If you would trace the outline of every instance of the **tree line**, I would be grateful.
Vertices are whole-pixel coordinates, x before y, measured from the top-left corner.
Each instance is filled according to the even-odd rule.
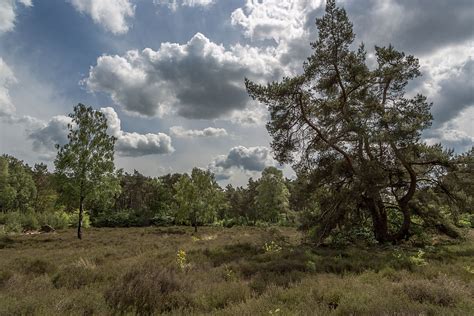
[[[87,223],[97,227],[114,227],[184,225],[192,225],[197,232],[198,226],[211,224],[224,226],[243,225],[266,225],[270,224],[291,225],[296,221],[290,206],[290,193],[288,188],[292,181],[283,177],[282,171],[274,167],[267,167],[257,181],[250,177],[247,187],[235,187],[230,184],[223,188],[217,183],[213,174],[207,170],[195,168],[188,174],[173,173],[157,177],[146,176],[135,170],[131,174],[120,169],[105,173],[101,168],[92,181],[88,174],[83,181],[61,170],[62,165],[57,163],[55,172],[49,172],[45,163],[36,164],[32,167],[12,156],[4,155],[0,157],[0,225],[6,225],[9,217],[25,216],[22,224],[15,223],[10,228],[17,231],[38,229],[41,223],[56,228],[64,228],[64,224],[56,218],[75,214],[70,225],[78,226],[78,236],[82,237],[82,222],[87,218]],[[49,220],[44,221],[39,219],[46,216]]]

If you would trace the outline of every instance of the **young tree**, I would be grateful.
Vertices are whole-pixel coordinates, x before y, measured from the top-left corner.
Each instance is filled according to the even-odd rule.
[[[312,44],[313,54],[303,66],[303,74],[266,85],[262,85],[246,80],[246,86],[250,96],[268,106],[271,113],[267,128],[273,139],[272,146],[277,160],[283,163],[292,163],[298,174],[308,174],[316,186],[320,211],[314,223],[315,241],[320,244],[336,226],[343,226],[354,212],[361,212],[371,218],[375,237],[379,242],[398,241],[410,235],[411,205],[419,189],[435,180],[445,171],[450,155],[439,146],[428,146],[420,141],[421,131],[431,125],[430,105],[421,94],[409,99],[405,94],[405,88],[409,81],[420,76],[418,59],[396,50],[392,47],[375,47],[376,66],[370,70],[366,62],[366,52],[363,44],[353,51],[354,34],[352,25],[344,9],[336,7],[335,0],[328,0],[324,16],[316,20],[320,37]],[[402,216],[401,225],[389,223],[391,215]]]
[[[63,181],[63,187],[65,191],[79,206],[79,216],[77,234],[78,239],[82,239],[82,224],[85,200],[92,195],[99,185],[103,183],[104,177],[109,176],[114,172],[114,151],[115,137],[107,135],[107,119],[102,113],[80,103],[74,107],[74,112],[69,115],[72,119],[72,123],[68,125],[69,131],[68,137],[69,143],[62,146],[57,146],[58,152],[55,162],[56,172]]]
[[[277,222],[281,216],[281,215],[289,213],[289,191],[286,186],[282,171],[274,167],[268,167],[263,170],[257,189],[257,194],[255,198],[255,205],[260,219],[271,222]]]
[[[224,206],[225,198],[224,193],[216,182],[212,173],[198,168],[194,168],[190,176],[186,174],[182,175],[180,179],[174,186],[176,191],[175,198],[176,205],[175,210],[175,217],[177,221],[189,221],[194,227],[196,233],[198,224],[208,223],[213,221],[219,208]]]

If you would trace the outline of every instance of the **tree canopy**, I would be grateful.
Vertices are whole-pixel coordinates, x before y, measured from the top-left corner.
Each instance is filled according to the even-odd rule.
[[[418,94],[407,97],[406,90],[407,82],[421,76],[418,59],[397,50],[392,46],[374,48],[375,66],[370,68],[366,50],[362,43],[355,49],[353,27],[344,9],[337,7],[334,0],[327,0],[325,15],[315,20],[320,35],[312,45],[313,53],[304,64],[302,74],[265,85],[258,84],[246,79],[246,86],[250,96],[269,107],[271,118],[266,127],[273,139],[272,146],[277,160],[282,163],[291,163],[300,176],[309,177],[313,183],[319,207],[313,223],[314,238],[317,243],[322,242],[336,226],[350,226],[357,218],[368,217],[372,222],[374,235],[379,242],[396,241],[409,237],[414,204],[418,192],[428,186],[436,186],[441,175],[446,173],[451,154],[438,145],[429,146],[421,141],[421,132],[431,125],[430,104],[425,96]]]

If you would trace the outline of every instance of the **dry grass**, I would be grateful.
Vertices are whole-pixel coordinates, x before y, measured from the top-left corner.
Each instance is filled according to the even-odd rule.
[[[437,240],[437,245],[420,249],[405,247],[385,247],[333,249],[328,248],[314,249],[301,244],[301,236],[293,228],[251,228],[247,227],[219,228],[206,227],[193,235],[192,228],[172,227],[168,228],[149,228],[91,229],[86,231],[84,241],[76,240],[73,229],[51,234],[6,236],[0,237],[0,315],[111,315],[115,314],[222,315],[474,315],[474,237],[472,230],[466,241],[459,243]],[[179,250],[186,264],[180,266],[175,259]],[[268,244],[278,245],[275,251],[268,251]]]

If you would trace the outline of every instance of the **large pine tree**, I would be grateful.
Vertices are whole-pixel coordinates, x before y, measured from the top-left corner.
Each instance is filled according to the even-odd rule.
[[[420,75],[418,59],[398,51],[393,47],[375,47],[376,66],[371,69],[367,64],[366,51],[363,44],[354,50],[355,36],[352,25],[344,9],[337,7],[334,0],[327,0],[325,16],[315,20],[320,35],[312,45],[313,53],[303,65],[303,74],[266,85],[262,85],[246,80],[246,86],[250,96],[268,106],[271,113],[267,128],[273,138],[272,147],[279,163],[292,163],[299,174],[309,176],[316,185],[319,207],[319,211],[314,217],[312,230],[317,243],[321,242],[336,226],[343,227],[345,223],[353,223],[357,218],[366,217],[371,219],[375,237],[379,242],[396,241],[409,237],[412,217],[412,205],[419,190],[436,182],[449,160],[449,153],[444,152],[441,146],[428,146],[421,141],[421,131],[431,125],[430,105],[425,97],[419,94],[413,97],[406,97],[405,90],[407,83]],[[397,217],[399,221],[389,222]]]

